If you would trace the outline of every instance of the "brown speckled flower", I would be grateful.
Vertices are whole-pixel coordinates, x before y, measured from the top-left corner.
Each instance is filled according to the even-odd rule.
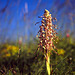
[[[49,11],[45,9],[43,16],[41,16],[42,19],[40,29],[38,33],[38,37],[40,42],[39,41],[39,45],[38,50],[41,50],[43,53],[46,59],[46,63],[48,74],[49,75],[50,75],[50,66],[49,68],[50,64],[50,55],[53,50],[56,54],[57,52],[55,50],[56,48],[53,43],[57,38],[56,34],[57,34],[55,30],[53,29],[57,29],[57,26],[52,24],[52,21],[55,20],[56,20],[56,18],[52,18],[50,12]]]
[[[51,15],[48,10],[45,9],[45,11],[42,17],[42,19],[40,29],[38,33],[38,37],[40,41],[38,49],[40,48],[41,51],[45,54],[49,52],[50,52],[50,54],[52,49],[56,54],[57,52],[53,49],[57,49],[56,48],[53,43],[53,40],[54,42],[56,38],[57,40],[56,34],[57,34],[55,30],[53,29],[57,29],[57,26],[56,25],[52,25],[52,19]],[[55,20],[54,17],[53,19]]]

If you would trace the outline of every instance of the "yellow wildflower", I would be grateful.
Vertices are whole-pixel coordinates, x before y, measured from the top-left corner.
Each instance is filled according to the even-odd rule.
[[[58,54],[60,55],[64,55],[65,51],[62,49],[58,49]]]

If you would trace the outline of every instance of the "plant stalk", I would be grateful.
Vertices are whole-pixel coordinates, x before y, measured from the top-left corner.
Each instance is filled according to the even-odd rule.
[[[51,70],[50,67],[50,56],[47,52],[47,55],[46,66],[48,74],[49,75],[50,75],[51,72],[49,71]]]

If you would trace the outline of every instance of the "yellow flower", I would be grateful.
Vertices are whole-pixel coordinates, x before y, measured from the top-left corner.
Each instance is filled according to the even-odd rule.
[[[65,51],[62,49],[58,49],[58,54],[60,55],[64,55]]]
[[[12,55],[14,55],[18,52],[19,48],[15,46],[11,45],[9,45],[7,49],[8,52],[9,50],[9,54],[11,51]]]
[[[19,48],[17,46],[11,45],[7,45],[3,47],[5,47],[3,50],[2,49],[0,53],[2,57],[10,57],[12,55],[16,55],[14,54],[18,53]]]
[[[8,57],[10,57],[12,55],[9,53],[5,55]]]

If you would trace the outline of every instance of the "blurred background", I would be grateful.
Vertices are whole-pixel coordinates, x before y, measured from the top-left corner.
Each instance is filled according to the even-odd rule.
[[[45,64],[44,57],[40,51],[39,52],[35,52],[37,51],[38,43],[38,39],[36,36],[39,30],[39,25],[40,27],[42,18],[38,18],[38,16],[42,16],[44,12],[45,9],[49,10],[52,15],[53,18],[57,18],[57,21],[52,23],[57,25],[59,29],[57,30],[58,34],[57,36],[59,37],[58,44],[55,44],[58,49],[59,56],[53,53],[52,57],[51,58],[52,71],[51,71],[53,75],[56,74],[62,75],[66,75],[71,74],[69,75],[74,75],[75,73],[74,69],[75,69],[75,33],[75,14],[75,0],[0,0],[0,67],[0,74],[11,75],[11,74],[20,75],[47,75]],[[40,22],[37,24],[35,23]],[[17,62],[21,61],[20,62],[20,63]],[[15,60],[14,58],[15,56]],[[40,70],[39,68],[40,66]]]

